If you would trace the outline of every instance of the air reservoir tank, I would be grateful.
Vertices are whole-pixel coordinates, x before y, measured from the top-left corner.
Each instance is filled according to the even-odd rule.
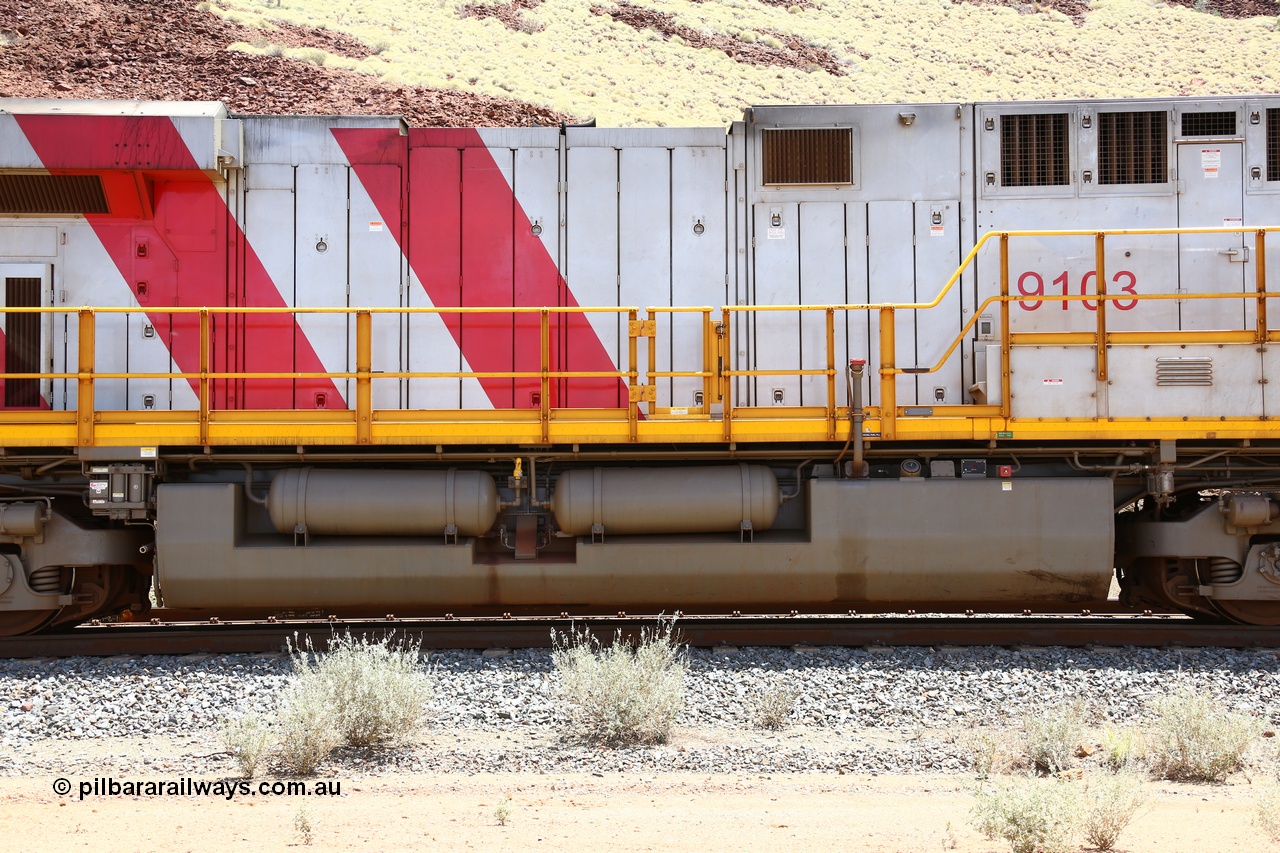
[[[500,507],[494,479],[486,472],[451,469],[444,471],[355,470],[304,468],[283,470],[273,478],[268,497],[268,509],[273,526],[279,533],[292,534],[303,524],[310,535],[392,536],[441,536],[453,525],[461,536],[480,536],[492,528]]]
[[[576,536],[591,535],[593,525],[601,524],[605,535],[737,532],[746,520],[756,532],[769,528],[774,522],[781,500],[776,477],[767,466],[741,464],[734,466],[716,466],[665,468],[598,468],[569,471],[558,478],[552,503],[555,519],[562,532]]]

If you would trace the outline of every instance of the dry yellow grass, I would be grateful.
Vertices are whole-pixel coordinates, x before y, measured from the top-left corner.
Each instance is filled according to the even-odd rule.
[[[739,117],[744,106],[766,103],[860,103],[1227,94],[1280,91],[1280,35],[1272,19],[1229,20],[1148,0],[1094,0],[1082,26],[1059,13],[935,0],[817,0],[812,8],[766,6],[756,0],[636,0],[638,5],[674,15],[678,23],[707,33],[767,42],[780,32],[834,53],[846,74],[742,64],[716,49],[698,49],[650,30],[638,30],[591,12],[592,0],[548,0],[522,15],[545,28],[535,34],[511,30],[494,20],[462,16],[462,0],[408,0],[384,5],[361,0],[218,0],[212,10],[238,22],[268,27],[271,19],[331,28],[383,49],[362,61],[328,54],[324,64],[374,74],[389,82],[451,88],[518,99],[616,126],[723,125]],[[236,49],[261,52],[272,48],[240,43]]]

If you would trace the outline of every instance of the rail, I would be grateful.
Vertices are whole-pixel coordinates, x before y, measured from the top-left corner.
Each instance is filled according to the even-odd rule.
[[[4,307],[3,314],[65,315],[75,318],[75,371],[0,372],[0,380],[65,380],[75,391],[65,410],[0,409],[0,445],[7,447],[93,446],[372,445],[553,444],[800,442],[845,442],[853,426],[848,407],[838,399],[844,366],[838,363],[837,333],[842,315],[868,313],[877,338],[878,404],[866,407],[865,439],[998,440],[1013,436],[1045,439],[1130,436],[1135,428],[1123,419],[1098,417],[1020,418],[1011,389],[1011,354],[1020,346],[1092,346],[1097,380],[1109,379],[1109,350],[1113,345],[1266,345],[1280,341],[1280,329],[1269,328],[1268,301],[1280,295],[1267,289],[1266,236],[1280,227],[1240,227],[1219,228],[995,231],[980,237],[932,300],[919,302],[813,305],[634,307],[250,307],[192,306]],[[459,324],[471,315],[537,319],[538,370],[374,370],[374,317],[430,315]],[[1113,237],[1211,235],[1252,235],[1254,289],[1228,292],[1107,292],[1107,240]],[[345,315],[354,332],[354,371],[216,370],[215,319],[237,318],[247,325],[263,315]],[[199,358],[184,371],[99,370],[98,318],[117,314],[194,318]],[[938,373],[975,334],[975,323],[998,311],[999,402],[924,406],[899,404],[897,378]],[[937,310],[992,244],[1000,265],[994,291],[977,304],[935,363],[923,366],[900,366],[895,331],[897,313]],[[752,367],[740,365],[731,341],[735,325],[769,312],[820,315],[825,344],[821,367]],[[522,380],[538,388],[531,408],[374,408],[374,382],[417,380]],[[1079,294],[1031,292],[1011,288],[1010,247],[1013,240],[1093,238],[1093,268],[1085,274]],[[1232,300],[1253,305],[1253,320],[1239,329],[1118,331],[1107,328],[1111,314],[1140,304],[1164,301]],[[347,380],[355,384],[348,409],[218,408],[213,397],[219,382]],[[613,370],[574,370],[557,364],[568,318],[613,315],[626,330],[625,356]],[[189,382],[199,403],[195,409],[99,409],[95,399],[100,383],[112,380],[165,380]],[[823,405],[734,405],[738,381],[780,376],[821,378]],[[1266,435],[1265,417],[1225,417],[1191,413],[1179,418],[1144,418],[1144,436],[1212,434],[1221,437]],[[1095,315],[1092,329],[1022,332],[1011,329],[1011,305],[1082,302]],[[700,362],[659,370],[660,322],[683,315],[695,316],[701,331]],[[576,381],[610,379],[626,389],[626,406],[583,408],[554,405],[556,385]],[[657,381],[683,379],[699,382],[698,406],[658,406]]]

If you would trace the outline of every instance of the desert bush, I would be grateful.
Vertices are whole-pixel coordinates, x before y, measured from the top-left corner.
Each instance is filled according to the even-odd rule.
[[[1255,794],[1255,813],[1252,821],[1253,825],[1262,831],[1271,841],[1280,843],[1280,786],[1274,780],[1265,782],[1258,787]]]
[[[244,777],[251,778],[255,775],[258,766],[273,745],[273,732],[257,714],[250,714],[225,722],[222,734],[224,745],[236,761]]]
[[[331,638],[327,653],[317,658],[308,640],[305,651],[299,648],[291,649],[295,669],[294,680],[315,680],[319,693],[332,708],[335,724],[340,741],[352,746],[369,746],[389,743],[410,736],[424,720],[425,707],[434,693],[432,679],[419,665],[420,643],[388,638],[372,640],[365,636],[355,637],[349,633]]]
[[[565,708],[570,731],[588,742],[611,746],[661,743],[666,741],[672,726],[683,705],[685,694],[684,680],[688,667],[672,621],[661,621],[655,629],[643,629],[639,642],[634,645],[617,633],[610,645],[604,645],[588,632],[561,634],[552,630],[553,662],[559,676],[557,692]]]
[[[1045,780],[1015,777],[974,791],[976,802],[970,814],[975,827],[989,838],[1001,838],[1010,843],[1014,853],[1064,853],[1075,848],[1072,838],[1079,826],[1081,818],[1080,793],[1076,783],[1065,779]]]
[[[512,809],[512,800],[505,795],[498,803],[494,811],[494,817],[499,826],[506,826],[511,817]]]
[[[1147,794],[1142,777],[1132,771],[1122,771],[1114,774],[1106,774],[1089,777],[1084,785],[1082,816],[1085,837],[1092,846],[1100,850],[1111,850],[1120,834],[1131,821],[1146,800]]]
[[[1139,752],[1139,747],[1136,734],[1131,729],[1119,729],[1108,726],[1104,729],[1102,737],[1103,743],[1103,753],[1102,760],[1105,766],[1112,770],[1119,771],[1126,769],[1135,763]]]
[[[986,778],[993,774],[1002,774],[1009,773],[1023,763],[1024,759],[1018,739],[1010,732],[979,729],[969,729],[960,734],[956,741],[970,767],[982,778]]]
[[[799,688],[787,680],[780,679],[767,685],[755,696],[752,716],[754,724],[761,728],[772,730],[777,730],[787,727],[800,692]]]
[[[1023,748],[1025,755],[1037,772],[1044,774],[1055,774],[1070,767],[1084,734],[1082,706],[1078,703],[1064,705],[1044,706],[1025,716],[1022,721],[1023,729]]]
[[[278,726],[281,764],[286,771],[295,775],[311,775],[319,765],[341,742],[335,713],[325,686],[318,678],[295,676],[282,692]]]
[[[1207,695],[1190,690],[1184,690],[1157,700],[1154,704],[1156,719],[1144,739],[1144,755],[1153,773],[1162,778],[1191,781],[1220,781],[1243,766],[1243,757],[1251,742],[1261,731],[1261,724],[1250,716],[1230,711]]]

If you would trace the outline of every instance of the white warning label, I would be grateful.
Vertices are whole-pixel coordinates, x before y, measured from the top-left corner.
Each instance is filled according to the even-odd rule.
[[[1201,165],[1205,179],[1218,179],[1221,167],[1222,154],[1221,149],[1201,149]]]

